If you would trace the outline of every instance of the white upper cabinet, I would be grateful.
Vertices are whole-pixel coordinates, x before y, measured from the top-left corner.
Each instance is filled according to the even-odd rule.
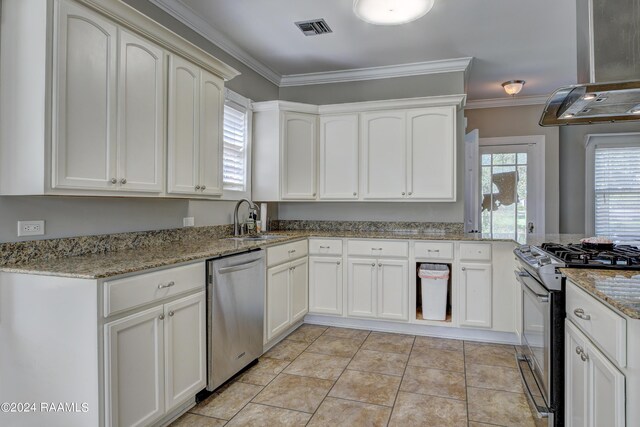
[[[164,131],[165,127],[164,116],[164,51],[148,41],[123,30],[120,34],[119,42],[118,117],[118,163],[116,178],[122,190],[147,191],[160,193],[163,189],[164,175]]]
[[[323,200],[351,200],[358,199],[359,146],[359,125],[358,114],[347,114],[345,115],[329,115],[320,117],[319,164],[319,198]]]
[[[168,180],[168,193],[175,193],[192,194],[199,191],[199,167],[198,163],[200,107],[199,102],[200,78],[200,71],[197,66],[177,56],[170,56],[169,83],[168,134]]]
[[[0,65],[0,123],[0,195],[19,195],[166,196],[168,180],[171,194],[214,198],[222,194],[222,134],[224,81],[236,77],[239,73],[119,0],[23,0],[2,3]]]
[[[386,111],[382,112],[363,113],[361,119],[361,150],[362,154],[361,187],[361,195],[363,199],[399,199],[406,196],[406,168],[405,115],[404,111]]]
[[[108,189],[116,186],[111,181],[116,179],[116,94],[117,64],[117,27],[99,14],[69,1],[62,1],[60,5],[55,44],[57,51],[54,90],[55,97],[53,150],[53,174],[52,187],[78,189]]]
[[[222,136],[224,105],[224,84],[223,80],[203,70],[201,75],[200,128],[200,145],[199,160],[200,164],[199,181],[201,188],[201,193],[213,196],[221,196],[223,189],[222,163],[223,153],[223,145]]]
[[[282,143],[281,152],[282,156],[281,181],[282,185],[281,192],[282,199],[315,199],[317,195],[316,184],[316,161],[317,115],[287,112],[283,112],[282,121]]]
[[[168,143],[168,161],[169,193],[201,195],[222,195],[222,126],[224,97],[222,80],[206,72],[195,65],[175,55],[171,55],[169,76]]]
[[[414,110],[408,110],[407,118],[407,197],[435,201],[456,201],[456,168],[455,107],[448,106]]]

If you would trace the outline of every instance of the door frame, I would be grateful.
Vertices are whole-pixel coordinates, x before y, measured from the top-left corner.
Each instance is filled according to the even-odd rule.
[[[479,148],[486,147],[496,147],[516,145],[528,145],[534,161],[530,166],[528,161],[528,174],[527,179],[533,178],[535,185],[535,189],[534,200],[536,200],[535,214],[535,225],[536,229],[533,234],[546,234],[545,213],[545,135],[528,135],[526,136],[500,137],[486,138],[479,138]],[[478,173],[474,174],[475,182],[474,188],[480,188],[480,162],[481,156],[479,153],[478,158]],[[481,217],[480,206],[473,206],[478,216],[478,224],[481,224]],[[479,204],[479,196],[477,201]],[[470,201],[473,203],[475,199]]]

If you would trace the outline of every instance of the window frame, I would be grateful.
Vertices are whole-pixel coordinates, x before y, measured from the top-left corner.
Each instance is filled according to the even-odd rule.
[[[246,184],[245,191],[232,190],[224,188],[224,176],[222,182],[223,191],[222,200],[231,200],[236,201],[245,198],[251,200],[252,160],[252,116],[253,112],[251,100],[225,87],[224,106],[229,106],[240,110],[244,110],[246,114],[246,123],[245,136],[246,140],[245,161],[245,176]],[[224,170],[224,153],[222,159],[222,167]],[[223,112],[223,126],[224,124],[224,110]],[[224,135],[222,142],[224,148]]]
[[[614,133],[590,134],[585,137],[585,221],[585,234],[591,236],[595,236],[595,152],[596,148],[604,146],[612,148],[637,147],[640,148],[640,132],[629,132],[627,133]]]

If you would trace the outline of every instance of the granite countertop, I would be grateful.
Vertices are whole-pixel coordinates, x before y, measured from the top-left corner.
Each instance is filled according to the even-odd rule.
[[[640,271],[620,270],[584,269],[576,269],[564,268],[560,270],[566,277],[586,292],[615,309],[634,319],[640,319]]]
[[[440,231],[434,232],[408,229],[393,231],[368,231],[355,229],[338,231],[292,230],[269,232],[269,234],[279,234],[283,237],[266,241],[256,241],[242,242],[222,237],[212,238],[188,237],[143,247],[110,251],[106,251],[99,253],[43,259],[36,257],[23,262],[10,262],[0,265],[0,272],[46,275],[87,279],[99,279],[197,260],[203,260],[283,243],[299,239],[311,237],[342,238],[370,238],[412,240],[493,241],[514,242],[511,237],[498,235],[490,236],[479,234],[467,234],[458,232]],[[531,237],[531,245],[542,241],[577,241],[574,236],[551,235]]]

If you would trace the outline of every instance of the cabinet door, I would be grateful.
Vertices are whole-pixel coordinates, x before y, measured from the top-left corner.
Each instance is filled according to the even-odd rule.
[[[439,201],[456,201],[456,134],[455,107],[434,107],[407,112],[407,195],[411,198]]]
[[[308,311],[308,292],[309,288],[308,283],[308,261],[306,257],[291,263],[290,283],[291,295],[291,324],[302,318]]]
[[[166,412],[171,411],[206,387],[206,345],[205,292],[202,292],[174,301],[165,305],[165,376],[166,383],[165,391]]]
[[[52,163],[52,188],[103,189],[116,189],[111,180],[116,178],[116,105],[117,27],[98,14],[69,1],[62,1],[59,5],[59,18],[57,24],[56,40],[57,58],[55,62]]]
[[[164,311],[161,305],[132,315],[105,325],[105,425],[114,426],[143,426],[150,425],[165,413],[164,390]]]
[[[266,307],[265,313],[266,317],[265,321],[266,329],[266,341],[269,341],[287,328],[291,322],[290,283],[290,262],[282,265],[268,269],[267,272],[267,284]]]
[[[376,259],[355,259],[353,258],[348,260],[348,315],[351,316],[376,318],[377,312],[377,291],[376,287],[377,277]]]
[[[492,289],[491,264],[472,264],[461,264],[459,273],[460,277],[460,325],[464,326],[484,328],[491,328],[492,324]]]
[[[589,379],[587,407],[590,412],[590,427],[606,426],[615,427],[624,427],[626,423],[625,418],[625,377],[596,347],[589,343],[587,351],[589,370]]]
[[[199,183],[202,194],[215,196],[223,194],[222,179],[223,145],[222,136],[224,105],[224,91],[223,80],[206,71],[202,71],[201,87],[200,94],[201,98],[200,135],[200,149],[199,154],[200,172]]]
[[[282,184],[281,191],[283,199],[316,199],[316,128],[317,116],[309,114],[283,112],[282,117]]]
[[[362,154],[361,171],[361,196],[365,199],[400,199],[406,196],[406,139],[405,112],[385,112],[365,113],[361,115],[361,150]]]
[[[119,42],[118,119],[118,171],[116,176],[120,190],[159,192],[163,191],[164,175],[163,158],[164,154],[164,53],[158,46],[121,29]]]
[[[404,260],[381,260],[378,260],[378,275],[377,279],[378,289],[378,318],[398,320],[408,320],[408,261]]]
[[[587,349],[586,341],[581,333],[573,326],[569,320],[565,320],[565,425],[568,427],[588,427],[587,400],[588,396],[587,391],[587,363],[581,359],[581,350],[586,351]]]
[[[330,199],[337,200],[358,198],[358,170],[359,163],[358,114],[320,117],[320,134],[319,151],[320,169],[319,173],[320,179],[320,199]]]
[[[193,64],[175,55],[170,55],[169,79],[168,120],[168,193],[199,194],[199,130],[200,108],[199,100],[200,84],[200,69]]]
[[[309,312],[313,313],[324,314],[343,315],[343,310],[342,300],[343,298],[343,278],[342,257],[309,257]]]

